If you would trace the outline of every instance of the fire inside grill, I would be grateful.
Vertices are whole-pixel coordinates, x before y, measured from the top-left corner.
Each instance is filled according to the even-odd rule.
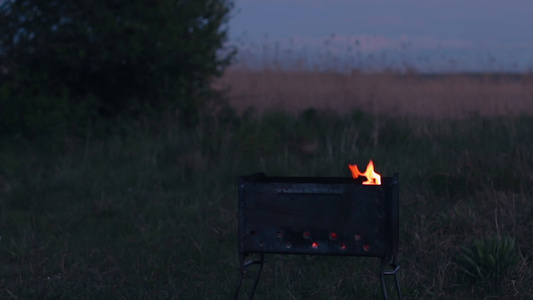
[[[401,298],[397,273],[399,269],[396,259],[398,252],[399,236],[399,175],[379,178],[381,185],[374,180],[371,184],[366,184],[359,176],[347,177],[269,177],[262,173],[240,177],[238,184],[238,247],[241,274],[235,295],[237,300],[246,268],[254,264],[261,265],[250,295],[252,300],[264,261],[264,253],[377,257],[382,260],[380,275],[384,299],[388,298],[384,275],[395,275],[397,298]],[[260,260],[244,261],[247,256],[253,253],[260,253]],[[372,161],[365,173],[373,172]],[[358,172],[369,180],[368,175]],[[355,168],[350,167],[353,173]]]

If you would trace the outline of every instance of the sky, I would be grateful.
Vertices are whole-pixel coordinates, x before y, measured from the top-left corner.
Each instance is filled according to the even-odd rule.
[[[271,63],[275,60],[288,66],[302,61],[307,67],[352,68],[372,69],[387,68],[404,69],[408,67],[427,72],[468,71],[533,71],[533,0],[527,0],[326,0],[234,0],[235,6],[229,24],[230,43],[240,49],[240,60],[253,64]]]

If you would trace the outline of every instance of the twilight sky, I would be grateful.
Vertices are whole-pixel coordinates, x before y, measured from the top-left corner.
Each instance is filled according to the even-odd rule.
[[[243,59],[256,62],[265,60],[294,61],[303,58],[308,66],[320,64],[338,68],[349,67],[372,68],[413,66],[420,70],[429,72],[470,70],[513,71],[533,70],[533,0],[367,0],[235,0],[235,9],[230,24],[230,41],[241,49]]]

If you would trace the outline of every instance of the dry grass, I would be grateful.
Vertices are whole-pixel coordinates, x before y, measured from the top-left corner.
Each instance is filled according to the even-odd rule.
[[[227,117],[191,129],[181,126],[178,120],[157,118],[145,123],[120,123],[116,133],[82,139],[67,138],[60,144],[45,140],[36,142],[15,137],[0,142],[0,299],[231,299],[238,276],[236,177],[261,171],[270,176],[349,176],[348,163],[365,163],[374,158],[377,171],[385,176],[400,172],[400,256],[402,290],[406,299],[533,299],[533,203],[530,198],[533,193],[533,118],[476,118],[456,120],[427,120],[382,117],[378,127],[373,115],[357,111],[343,116],[329,111],[309,110],[299,114],[274,111],[259,116]],[[377,272],[379,267],[377,259],[287,255],[269,255],[255,299],[381,299]],[[515,264],[503,264],[511,271],[496,284],[484,278],[469,278],[455,258],[463,246],[470,246],[475,238],[515,238],[519,261]],[[253,268],[244,284],[249,287],[253,281]]]
[[[311,107],[331,109],[340,112],[359,109],[376,114],[383,114],[393,116],[411,116],[437,118],[461,118],[473,115],[490,116],[516,116],[522,114],[533,114],[533,79],[529,76],[516,76],[466,75],[462,74],[430,77],[413,74],[401,76],[386,72],[373,74],[354,72],[350,74],[342,74],[330,72],[294,71],[271,70],[253,71],[235,68],[227,71],[217,84],[230,88],[229,96],[231,105],[241,110],[253,106],[260,111],[270,108],[280,108],[295,112]]]

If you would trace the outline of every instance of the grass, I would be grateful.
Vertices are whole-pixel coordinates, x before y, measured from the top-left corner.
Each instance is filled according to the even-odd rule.
[[[0,299],[227,299],[232,297],[238,274],[236,185],[237,176],[262,171],[268,175],[291,176],[349,176],[348,163],[366,164],[372,158],[378,172],[387,177],[399,171],[401,183],[401,285],[406,299],[527,299],[533,297],[532,257],[533,207],[530,196],[533,191],[533,118],[525,116],[509,117],[475,116],[463,119],[432,119],[400,116],[393,117],[353,110],[341,114],[334,111],[309,109],[297,113],[267,109],[261,114],[248,109],[240,116],[229,113],[214,120],[208,120],[196,129],[186,129],[167,119],[119,125],[116,132],[102,138],[89,133],[83,138],[66,138],[53,142],[37,142],[15,137],[0,139]],[[375,259],[269,255],[255,299],[344,299],[381,297],[377,275],[378,263]],[[487,288],[487,279],[472,280],[456,259],[480,237],[497,238],[503,236],[514,238],[518,261],[507,268],[498,289]],[[244,288],[249,287],[252,280],[250,275]]]
[[[525,113],[533,114],[533,88],[531,75],[525,74],[462,74],[426,75],[414,73],[400,75],[391,72],[365,73],[356,71],[349,73],[305,71],[300,69],[284,71],[274,67],[270,69],[254,71],[242,67],[229,69],[218,82],[218,86],[231,86],[230,96],[233,106],[239,108],[254,106],[260,111],[280,107],[292,112],[297,112],[310,107],[337,111],[362,110],[382,115],[439,119],[460,118],[478,115],[483,116],[518,116]]]

